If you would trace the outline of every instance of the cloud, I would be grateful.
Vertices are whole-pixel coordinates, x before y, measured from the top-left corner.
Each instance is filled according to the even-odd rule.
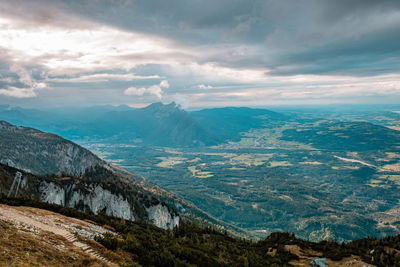
[[[159,86],[162,88],[169,88],[170,86],[167,80],[163,80],[161,81]]]
[[[328,101],[334,96],[356,102],[363,97],[383,96],[379,102],[399,100],[397,77],[400,72],[400,34],[400,2],[396,0],[343,0],[331,1],[309,0],[302,1],[244,0],[199,1],[161,0],[110,1],[106,0],[89,1],[39,0],[3,0],[0,6],[0,92],[0,104],[11,102],[21,105],[39,105],[47,102],[59,105],[82,103],[87,105],[98,104],[128,104],[137,105],[150,102],[155,98],[165,100],[178,96],[188,103],[197,105],[211,103],[223,105],[241,102],[245,104],[266,101],[305,101],[312,100]],[[169,78],[164,84],[154,82]],[[27,97],[18,102],[17,97]],[[141,96],[133,98],[125,95]]]
[[[2,82],[4,88],[0,88],[0,95],[11,97],[20,98],[31,98],[37,96],[36,91],[44,89],[47,87],[46,83],[40,80],[35,79],[31,71],[27,70],[27,68],[18,64],[14,63],[9,68],[10,74],[16,77],[9,76],[0,78],[0,82]],[[6,71],[3,75],[7,75]]]
[[[199,84],[197,87],[200,89],[211,89],[214,87],[210,85]]]
[[[7,97],[23,98],[27,98],[36,97],[36,94],[33,88],[23,88],[9,87],[6,89],[0,89],[0,95],[9,96]]]
[[[120,81],[146,80],[149,79],[158,79],[162,78],[161,76],[157,75],[136,75],[133,73],[120,74],[112,73],[95,73],[97,74],[92,74],[82,75],[64,78],[59,77],[57,78],[52,78],[48,79],[49,82],[53,82],[76,83],[81,82],[87,83],[91,83],[95,82],[97,83],[101,82]]]
[[[124,92],[125,95],[132,95],[136,96],[151,95],[155,96],[159,99],[162,99],[163,93],[163,89],[161,88],[169,88],[169,84],[167,80],[163,80],[157,85],[153,85],[149,87],[139,87],[141,88],[135,87],[131,87],[127,88]]]

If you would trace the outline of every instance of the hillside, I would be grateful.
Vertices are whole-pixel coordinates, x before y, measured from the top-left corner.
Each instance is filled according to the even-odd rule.
[[[0,121],[0,162],[5,164],[37,174],[63,174],[79,175],[84,173],[88,169],[97,166],[107,166],[107,164],[89,151],[71,142],[56,135],[42,132],[38,130],[31,128],[14,126],[4,121]]]
[[[74,208],[84,211],[89,211],[97,214],[101,213],[129,220],[139,220],[151,222],[161,228],[172,228],[179,224],[179,215],[166,204],[159,201],[154,194],[132,180],[138,177],[132,174],[128,178],[121,175],[104,161],[80,146],[53,134],[44,133],[33,128],[17,127],[3,121],[0,125],[0,161],[6,164],[0,164],[0,176],[1,180],[0,194],[20,196]]]
[[[93,240],[97,236],[106,233],[114,235],[117,234],[101,226],[87,220],[86,221],[61,215],[61,214],[41,209],[25,207],[13,207],[5,205],[0,205],[0,251],[1,251],[0,262],[0,266],[107,266],[114,267],[118,265],[112,262],[125,264],[126,260],[114,253],[109,251]],[[112,258],[113,262],[105,258]]]
[[[400,236],[379,239],[367,238],[340,245],[334,242],[325,241],[318,243],[304,241],[289,233],[274,233],[263,240],[256,242],[233,238],[209,228],[202,228],[192,224],[183,224],[170,232],[144,224],[130,222],[104,216],[91,215],[58,206],[19,199],[1,198],[0,202],[8,204],[0,206],[0,228],[4,234],[0,238],[0,248],[10,253],[0,256],[0,264],[6,265],[25,262],[32,266],[39,266],[39,262],[46,265],[57,266],[81,262],[86,266],[95,266],[99,263],[108,266],[122,265],[137,266],[310,266],[312,261],[326,259],[328,266],[398,266],[400,257]],[[39,208],[30,208],[22,205],[28,205]],[[16,245],[21,250],[14,250]],[[17,228],[24,231],[15,231]]]

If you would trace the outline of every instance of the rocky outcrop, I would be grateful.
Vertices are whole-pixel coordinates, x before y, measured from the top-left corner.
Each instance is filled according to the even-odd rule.
[[[60,205],[65,206],[65,189],[51,182],[46,182],[44,181],[40,183],[38,194],[39,192],[40,196],[40,200],[44,202]]]
[[[81,203],[82,203],[87,207],[95,214],[97,214],[101,212],[105,212],[108,216],[112,216],[134,221],[135,219],[134,214],[134,210],[131,206],[127,199],[124,199],[121,195],[117,195],[112,193],[108,190],[103,189],[103,187],[99,185],[90,185],[88,191],[91,193],[85,194],[83,191],[72,188],[71,196],[66,204],[66,206],[73,208],[78,208]]]
[[[152,206],[146,209],[148,213],[148,217],[151,222],[155,225],[161,228],[166,229],[172,229],[177,226],[179,225],[179,217],[177,216],[173,216],[169,210],[167,206],[163,205],[160,202],[160,204]]]

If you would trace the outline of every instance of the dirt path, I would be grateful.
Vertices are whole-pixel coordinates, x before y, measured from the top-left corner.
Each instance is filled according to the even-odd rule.
[[[48,211],[26,207],[13,207],[4,205],[0,205],[0,220],[7,221],[13,223],[17,228],[34,233],[38,233],[40,231],[50,232],[63,237],[69,241],[75,246],[81,249],[86,253],[104,262],[109,266],[118,266],[101,256],[90,247],[84,243],[80,242],[76,237],[80,235],[91,239],[96,235],[103,234],[110,231],[102,227],[80,220],[67,217]]]

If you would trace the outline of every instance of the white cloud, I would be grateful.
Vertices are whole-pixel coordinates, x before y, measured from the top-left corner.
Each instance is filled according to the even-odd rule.
[[[201,84],[200,83],[197,87],[200,89],[212,89],[213,87],[213,86]]]
[[[169,88],[170,85],[169,84],[167,80],[163,80],[157,85],[153,85],[149,87],[141,87],[139,88],[135,87],[131,87],[127,88],[124,92],[125,95],[133,95],[138,96],[149,95],[153,95],[157,97],[158,99],[162,99],[163,93],[164,93],[162,88]]]
[[[1,81],[7,83],[6,88],[0,89],[0,95],[3,95],[11,97],[20,98],[31,98],[37,96],[35,91],[43,89],[47,87],[46,83],[41,81],[37,81],[34,77],[33,79],[31,72],[27,70],[24,66],[17,64],[14,64],[8,69],[19,77],[16,79],[12,77],[6,77],[1,79]],[[18,87],[11,85],[15,83],[20,83],[25,87]]]
[[[162,82],[161,80],[160,87],[163,88],[169,88],[170,86],[167,80],[163,80]]]
[[[36,93],[35,93],[33,88],[21,88],[13,87],[9,87],[6,89],[0,89],[0,95],[9,96],[7,97],[24,98],[29,98],[36,97]]]
[[[73,83],[80,82],[90,83],[93,82],[98,82],[121,81],[143,80],[150,79],[158,79],[163,78],[158,75],[147,75],[149,76],[136,75],[133,73],[120,74],[108,73],[95,73],[97,74],[92,74],[82,75],[74,77],[60,78],[54,78],[48,79],[48,81],[55,82]]]

